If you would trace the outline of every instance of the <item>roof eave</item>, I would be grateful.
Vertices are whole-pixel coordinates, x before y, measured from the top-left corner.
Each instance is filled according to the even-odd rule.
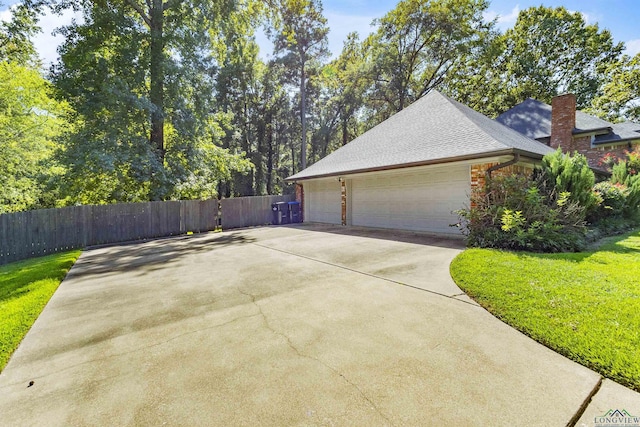
[[[534,160],[538,160],[542,159],[543,155],[513,148],[495,151],[439,159],[400,164],[350,170],[307,176],[300,178],[295,178],[295,175],[284,180],[287,182],[293,182],[332,177],[351,174],[381,171],[431,165],[457,162],[505,155],[519,154]]]
[[[572,131],[572,135],[577,136],[577,135],[590,134],[595,134],[601,132],[608,133],[612,131],[612,127],[602,127],[598,128],[586,129],[582,129],[574,128]]]
[[[628,138],[624,138],[612,140],[598,141],[594,141],[593,144],[594,146],[609,145],[613,145],[625,143],[634,142],[632,141],[640,142],[640,137],[626,137]]]

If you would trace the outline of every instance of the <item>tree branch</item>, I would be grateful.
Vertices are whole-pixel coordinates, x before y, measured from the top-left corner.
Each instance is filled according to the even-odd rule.
[[[149,27],[151,26],[151,18],[147,15],[145,14],[143,9],[142,8],[136,1],[137,0],[127,0],[127,2],[140,16]]]

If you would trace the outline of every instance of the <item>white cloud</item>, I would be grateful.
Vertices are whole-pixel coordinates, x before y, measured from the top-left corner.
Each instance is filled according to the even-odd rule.
[[[500,15],[497,22],[500,24],[513,25],[516,21],[520,12],[520,8],[517,4],[511,11],[511,12],[505,15]]]
[[[496,24],[499,30],[504,31],[512,27],[515,23],[521,10],[519,4],[516,4],[511,10],[511,11],[505,14],[491,10],[485,11],[483,15],[486,21],[491,21],[496,19]]]
[[[67,10],[60,15],[56,15],[48,11],[40,20],[39,24],[42,30],[42,32],[35,36],[33,41],[36,49],[46,68],[53,62],[57,61],[58,57],[57,48],[64,41],[64,37],[60,34],[56,35],[52,34],[56,29],[70,24],[74,18],[77,22],[82,22],[82,14]]]
[[[64,40],[63,35],[53,35],[54,30],[60,27],[70,24],[74,18],[81,22],[82,14],[67,10],[62,15],[56,15],[47,9],[44,16],[41,16],[38,24],[42,30],[32,38],[34,45],[46,69],[47,67],[58,59],[57,48]],[[0,21],[6,22],[12,19],[12,9],[16,6],[13,6],[0,12]]]
[[[568,12],[573,13],[577,13],[581,14],[586,24],[590,25],[594,24],[598,24],[599,21],[602,20],[602,16],[600,14],[589,12],[584,12],[573,10],[568,10]]]
[[[9,9],[5,9],[7,10],[0,11],[0,22],[6,22],[10,21],[12,14],[11,10]]]
[[[625,49],[624,53],[630,56],[634,56],[639,53],[640,53],[640,39],[633,39],[626,42],[625,43]]]

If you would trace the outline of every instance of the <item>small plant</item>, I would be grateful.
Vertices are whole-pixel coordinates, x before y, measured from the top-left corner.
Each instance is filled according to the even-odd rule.
[[[606,153],[603,157],[599,159],[598,164],[598,165],[607,169],[607,170],[611,170],[613,167],[618,161],[619,160],[617,156],[611,153]]]
[[[594,192],[596,195],[599,203],[597,205],[589,214],[589,220],[592,222],[596,222],[605,218],[611,218],[622,217],[629,191],[625,185],[618,183],[614,184],[609,181],[604,181],[594,185]]]

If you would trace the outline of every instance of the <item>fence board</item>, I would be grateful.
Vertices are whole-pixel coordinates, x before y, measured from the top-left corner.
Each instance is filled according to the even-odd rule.
[[[287,202],[295,200],[293,195],[287,195],[283,196],[263,196],[223,199],[220,201],[222,214],[221,215],[223,229],[228,229],[252,226],[271,224],[272,220],[271,204],[282,201]]]
[[[204,232],[214,230],[220,222],[224,229],[270,224],[272,220],[271,204],[280,201],[292,201],[294,196],[261,196],[239,198],[184,201],[151,202],[107,205],[78,206],[13,213],[0,214],[0,265],[26,258],[95,245],[183,234],[187,232]]]

